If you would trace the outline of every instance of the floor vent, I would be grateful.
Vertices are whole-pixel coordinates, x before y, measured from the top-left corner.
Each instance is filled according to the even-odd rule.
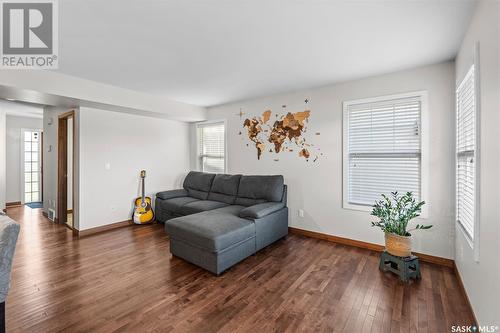
[[[49,207],[48,214],[48,218],[52,221],[54,222],[55,220],[55,211],[54,209],[50,209]]]

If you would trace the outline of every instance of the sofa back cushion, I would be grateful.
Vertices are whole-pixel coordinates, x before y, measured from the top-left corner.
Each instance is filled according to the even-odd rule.
[[[197,199],[206,200],[208,196],[215,174],[192,171],[189,172],[184,181],[183,186],[188,192],[188,195]]]
[[[229,204],[234,204],[238,191],[241,175],[237,175],[217,174],[214,179],[208,196],[208,200],[223,202]]]
[[[245,176],[241,176],[237,197],[236,196],[235,204],[239,205],[248,206],[271,201],[278,202],[282,200],[284,188],[284,181],[283,176],[279,175],[265,176]]]

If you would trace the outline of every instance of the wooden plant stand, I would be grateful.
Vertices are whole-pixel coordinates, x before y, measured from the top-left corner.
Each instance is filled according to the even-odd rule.
[[[410,278],[417,279],[421,279],[421,275],[419,261],[417,256],[413,255],[406,257],[402,257],[394,256],[385,251],[381,253],[379,268],[383,271],[390,271],[398,275],[403,282],[407,282]]]

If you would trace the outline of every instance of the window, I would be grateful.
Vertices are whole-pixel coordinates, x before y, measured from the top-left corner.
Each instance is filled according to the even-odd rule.
[[[474,66],[472,66],[458,87],[456,93],[457,120],[456,127],[456,211],[456,219],[470,241],[474,240],[476,213],[476,153],[476,106]]]
[[[23,184],[24,194],[24,203],[39,202],[41,201],[41,160],[40,156],[41,138],[41,132],[36,130],[22,130],[22,137],[24,138],[23,153],[23,168],[24,180]]]
[[[424,136],[422,122],[426,105],[426,92],[419,92],[344,102],[344,187],[344,208],[370,211],[375,201],[380,199],[380,195],[396,191],[403,193],[409,191],[413,192],[417,200],[424,200],[426,188],[424,178],[426,171],[424,160],[426,151],[422,149]],[[421,214],[425,216],[425,209]]]
[[[199,147],[198,145],[198,156],[200,168],[203,172],[220,173],[225,173],[225,122],[214,122],[212,123],[205,123],[197,125]]]

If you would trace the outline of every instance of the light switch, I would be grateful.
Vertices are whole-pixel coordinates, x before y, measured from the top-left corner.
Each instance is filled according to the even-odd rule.
[[[108,162],[105,163],[105,168],[106,170],[110,170],[111,168],[111,164]]]

